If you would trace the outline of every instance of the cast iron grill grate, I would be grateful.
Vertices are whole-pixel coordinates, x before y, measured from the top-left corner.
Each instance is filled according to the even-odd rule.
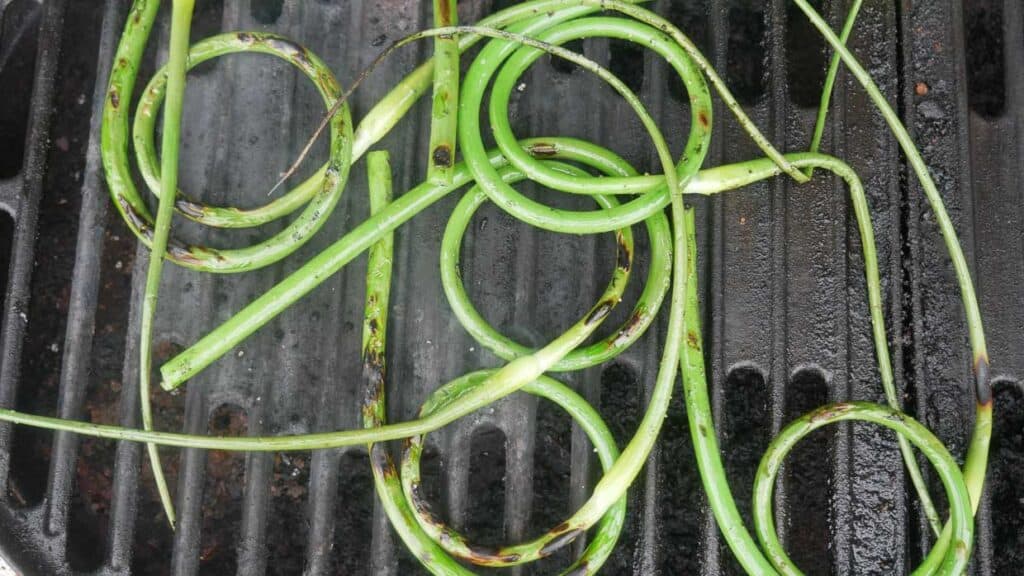
[[[0,406],[136,426],[135,310],[146,256],[110,209],[98,155],[98,117],[107,71],[130,1],[0,0],[0,275],[4,290],[0,366]],[[177,534],[165,527],[139,447],[0,425],[0,544],[4,555],[27,574],[249,574],[418,573],[375,504],[365,451],[357,449],[281,455],[237,455],[196,451],[165,452],[181,518]],[[1024,469],[1024,390],[1024,208],[1019,194],[1024,153],[1024,10],[1017,0],[866,2],[852,46],[899,109],[932,167],[976,274],[997,379],[995,433],[985,502],[979,517],[975,574],[1015,574],[1024,559],[1024,490],[1015,480]],[[801,188],[780,179],[708,201],[697,200],[709,366],[726,464],[742,509],[748,509],[753,471],[768,440],[787,420],[826,401],[853,398],[879,400],[856,233],[841,183],[823,178]],[[954,279],[921,191],[907,177],[896,146],[862,92],[841,75],[825,147],[850,161],[866,183],[875,219],[892,344],[906,407],[962,455],[972,417],[969,360]],[[362,264],[355,264],[282,316],[177,396],[156,395],[158,427],[221,434],[292,433],[357,426]],[[519,539],[560,521],[584,499],[598,471],[582,434],[555,408],[518,395],[430,437],[424,473],[430,497],[456,523],[487,544]],[[909,491],[892,435],[854,424],[827,431],[795,452],[778,492],[779,524],[797,563],[812,574],[899,573],[917,562],[929,544],[928,531]],[[311,88],[271,59],[238,56],[207,64],[191,74],[184,127],[183,187],[219,204],[253,203],[292,158],[322,111]],[[783,149],[800,149],[808,140],[825,63],[824,47],[786,1],[656,0],[654,6],[697,40],[768,135]],[[539,343],[575,318],[597,296],[610,266],[609,238],[565,238],[526,228],[492,208],[481,211],[463,253],[469,291],[487,317],[525,342]],[[606,574],[739,574],[702,500],[681,401],[676,400],[658,447],[631,493],[628,526]],[[436,265],[437,248],[453,197],[398,231],[390,390],[391,418],[409,418],[437,383],[494,361],[461,331],[444,302]],[[429,4],[408,0],[201,0],[193,37],[262,26],[294,37],[324,58],[345,83],[389,41],[427,24]],[[655,169],[651,153],[628,109],[579,70],[545,60],[533,68],[512,110],[517,133],[572,135],[609,143],[637,165]],[[159,313],[158,352],[169,357],[366,215],[365,175],[359,167],[333,219],[301,252],[265,272],[226,278],[168,269]],[[630,436],[655,375],[658,335],[653,332],[613,363],[574,375],[567,380],[601,410],[620,443]],[[681,91],[663,65],[619,43],[588,39],[580,48],[639,90],[678,147],[687,123]],[[426,123],[422,113],[402,123],[382,144],[395,153],[396,191],[404,190],[425,172]],[[402,52],[355,96],[356,117],[430,49],[422,45]],[[757,152],[720,109],[710,164],[749,159]],[[465,0],[463,20],[470,21],[508,1]],[[149,63],[164,60],[166,17],[152,39]],[[181,225],[192,237],[229,244],[232,236]],[[848,6],[836,1],[815,3],[836,23]]]

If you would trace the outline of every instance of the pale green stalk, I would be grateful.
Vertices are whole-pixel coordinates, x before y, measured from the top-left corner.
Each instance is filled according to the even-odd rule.
[[[144,297],[141,308],[139,358],[139,389],[143,430],[153,430],[150,400],[150,384],[153,324],[165,255],[167,248],[174,208],[174,201],[177,188],[181,121],[183,109],[189,36],[194,0],[174,0],[172,4],[172,17],[170,33],[169,62],[167,66],[168,82],[162,143],[162,168],[161,193],[147,272]],[[174,506],[162,468],[157,445],[152,443],[146,446],[154,478],[163,507],[172,528],[175,524]]]

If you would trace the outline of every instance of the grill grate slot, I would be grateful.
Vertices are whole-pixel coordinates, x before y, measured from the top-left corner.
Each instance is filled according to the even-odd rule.
[[[0,85],[5,86],[0,98],[0,133],[5,134],[0,146],[0,180],[11,178],[20,173],[26,153],[25,147],[33,85],[38,39],[38,33],[41,8],[38,2],[31,0],[14,0],[3,7],[0,22]]]

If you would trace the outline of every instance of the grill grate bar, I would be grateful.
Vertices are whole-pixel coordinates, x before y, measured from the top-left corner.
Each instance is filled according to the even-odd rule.
[[[722,310],[726,304],[726,230],[725,221],[727,204],[732,198],[712,198],[708,205],[708,247],[706,251],[708,264],[700,269],[709,272],[703,276],[706,287],[705,310],[704,314],[708,365],[712,385],[708,395],[716,422],[720,422],[722,382],[719,375],[725,374],[728,362],[724,336],[725,326],[724,316],[713,313]],[[707,51],[709,59],[717,70],[727,70],[729,33],[728,28],[728,0],[711,0],[707,27],[710,31]],[[709,574],[720,574],[722,540],[706,498],[702,491],[700,498],[702,519],[700,565],[706,567]],[[734,128],[722,126],[720,121],[719,128],[713,132],[707,161],[719,165],[724,164],[726,152],[733,150],[740,139],[735,137]],[[713,117],[722,119],[727,112],[720,99],[714,99]],[[720,432],[715,433],[720,447],[722,439]]]
[[[79,285],[97,283],[90,296],[94,306],[97,298],[100,271],[104,249],[103,234],[110,210],[109,200],[103,180],[103,171],[99,147],[99,138],[109,67],[99,64],[92,99],[92,115],[82,189],[83,198],[72,290],[88,293]],[[127,573],[131,560],[131,542],[136,510],[138,446],[130,443],[121,443],[117,447],[114,465],[114,480],[112,485],[108,537],[109,573]],[[97,59],[100,63],[113,61],[118,36],[114,33],[123,24],[124,4],[112,1],[105,4]],[[135,405],[126,403],[122,405],[120,424],[133,427],[137,421],[135,410],[124,408]],[[124,379],[124,398],[133,398],[131,379]],[[91,364],[88,358],[83,361],[79,378],[86,379]],[[95,330],[95,310],[90,310],[85,321]],[[92,349],[92,333],[82,337]],[[72,350],[66,335],[64,350]],[[85,262],[91,262],[96,272],[91,272]],[[69,309],[69,328],[72,315]],[[64,380],[66,369],[61,372]],[[71,486],[64,488],[70,493]],[[84,341],[81,347],[86,348]]]
[[[63,353],[60,375],[59,417],[69,419],[81,419],[91,364],[95,318],[103,252],[103,241],[109,198],[100,182],[102,178],[98,148],[90,145],[87,168],[88,180],[83,187],[82,203],[66,328],[62,349]],[[54,446],[49,475],[46,504],[47,530],[63,537],[68,520],[68,508],[73,489],[73,479],[76,469],[78,438],[72,434],[57,431],[54,435]],[[94,97],[93,116],[90,129],[98,134],[105,93],[102,88],[98,88]],[[108,41],[101,49],[101,55],[106,61],[112,58],[114,44]]]
[[[0,406],[10,407],[15,405],[21,352],[24,339],[30,276],[34,259],[32,248],[35,239],[38,211],[49,148],[48,142],[54,86],[64,21],[65,2],[58,0],[42,6],[37,30],[38,38],[32,87],[32,103],[27,124],[24,160],[18,175],[0,183],[3,206],[15,223],[11,245],[3,248],[10,251],[10,262],[6,278],[6,292],[3,302],[3,320],[0,331]],[[0,424],[0,503],[4,504],[3,526],[13,526],[21,522],[35,523],[42,519],[38,508],[24,512],[19,518],[5,509],[12,503],[9,480],[13,431],[9,424]],[[29,534],[24,537],[29,546],[43,547],[52,543],[52,538],[43,534]],[[18,550],[8,552],[15,563],[30,555]],[[9,4],[0,8],[1,16]]]
[[[181,452],[182,464],[177,478],[178,488],[175,505],[179,519],[174,536],[171,570],[175,576],[189,576],[198,572],[202,524],[203,487],[206,474],[206,464],[207,454],[203,450],[188,449]],[[184,431],[193,434],[204,434],[208,428],[208,409],[201,386],[188,386],[186,394]],[[147,459],[142,457],[142,466],[148,465]],[[137,265],[136,270],[144,270],[145,266]]]
[[[27,308],[30,278],[33,261],[32,248],[35,236],[38,206],[41,195],[48,145],[50,114],[58,56],[60,51],[65,3],[61,0],[53,0],[44,6],[38,30],[39,38],[32,94],[33,104],[29,118],[25,159],[19,176],[20,184],[16,199],[17,205],[10,207],[16,223],[11,250],[11,258],[4,304],[5,309],[0,336],[0,349],[4,352],[0,366],[0,406],[13,406],[16,397],[19,363],[26,323],[23,313]],[[10,460],[10,441],[12,433],[10,424],[0,424],[0,480],[0,498],[7,500]]]
[[[140,509],[138,504],[140,488],[146,490],[140,484],[141,467],[144,459],[142,446],[135,443],[122,442],[118,444],[115,458],[111,508],[111,531],[109,539],[111,550],[111,568],[129,572],[133,556],[134,537]],[[141,423],[138,405],[139,384],[136,376],[138,372],[138,339],[126,338],[122,376],[122,394],[120,406],[119,423],[127,427],[138,427]],[[112,25],[111,30],[118,30],[126,12],[127,2],[111,2],[104,25]],[[132,302],[140,301],[143,293],[142,283],[133,281],[131,294]],[[139,309],[133,305],[129,312],[129,325],[137,325]],[[137,248],[136,257],[145,258],[144,249]],[[94,138],[94,143],[98,142],[98,138]]]

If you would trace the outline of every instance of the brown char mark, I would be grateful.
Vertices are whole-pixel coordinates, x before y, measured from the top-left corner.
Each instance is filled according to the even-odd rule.
[[[617,234],[618,247],[617,256],[617,267],[625,272],[629,272],[631,265],[631,253],[629,248],[626,243],[624,238],[621,234]]]
[[[689,330],[686,335],[687,344],[691,348],[695,350],[700,350],[700,340],[695,332]]]
[[[977,401],[979,405],[987,405],[991,403],[993,398],[990,377],[990,368],[987,356],[981,355],[975,360],[974,367],[975,381]]]
[[[444,523],[439,520],[434,513],[431,504],[425,498],[422,493],[420,482],[415,482],[412,484],[411,497],[411,503],[414,509],[429,523],[444,529],[445,527]]]
[[[122,194],[117,194],[117,201],[129,223],[138,233],[144,240],[151,242],[153,237],[153,230],[149,223],[128,201]]]
[[[365,382],[364,388],[363,405],[364,408],[371,408],[379,402],[383,391],[385,372],[383,364],[367,357],[363,364],[363,374]]]
[[[468,546],[468,554],[458,554],[458,556],[477,565],[484,566],[499,566],[506,564],[517,562],[520,557],[518,554],[502,554],[500,551],[484,547]]]
[[[446,144],[441,144],[435,148],[432,155],[432,159],[435,166],[442,168],[450,168],[452,165],[452,155],[450,147]]]
[[[589,326],[604,319],[610,314],[612,307],[612,303],[608,301],[604,301],[595,307],[585,319],[585,324]]]
[[[554,144],[542,142],[538,142],[531,145],[528,150],[530,154],[536,157],[548,157],[556,155],[558,153],[558,149]]]
[[[809,423],[815,423],[831,419],[831,418],[854,409],[854,405],[847,403],[840,403],[833,405],[825,406],[813,412],[809,419]]]
[[[583,533],[584,530],[576,529],[565,533],[551,541],[540,550],[538,554],[542,557],[545,557],[564,547],[574,541],[579,535]]]
[[[387,452],[386,445],[378,443],[373,445],[370,449],[370,456],[371,466],[383,477],[388,478],[397,476],[397,472],[389,454]]]
[[[263,43],[282,54],[285,54],[301,67],[308,69],[312,66],[305,48],[291,40],[281,37],[275,36],[271,36],[262,39]]]
[[[439,4],[439,23],[440,27],[447,27],[452,25],[451,2],[447,0],[442,0]]]
[[[202,205],[188,199],[180,198],[175,201],[177,210],[181,213],[196,218],[200,218],[204,216],[204,210]]]
[[[617,334],[615,339],[610,342],[608,346],[612,347],[622,345],[627,339],[631,337],[638,328],[644,317],[643,310],[637,309],[632,314],[627,321],[621,328]]]
[[[167,248],[167,253],[176,261],[184,264],[197,265],[202,264],[202,261],[193,254],[189,247],[176,240],[171,239],[168,243]]]

